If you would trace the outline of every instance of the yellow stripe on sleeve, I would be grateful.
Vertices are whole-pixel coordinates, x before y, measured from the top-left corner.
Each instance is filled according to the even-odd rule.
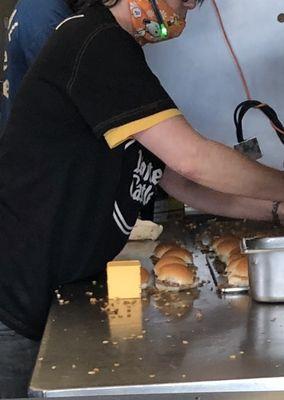
[[[128,139],[133,135],[144,130],[148,129],[157,124],[168,119],[181,114],[181,112],[177,109],[169,109],[157,113],[153,115],[139,119],[118,127],[108,130],[104,135],[105,138],[108,144],[111,149],[119,145]]]

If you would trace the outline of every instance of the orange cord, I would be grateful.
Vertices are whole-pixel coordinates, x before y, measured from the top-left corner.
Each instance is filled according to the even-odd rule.
[[[248,100],[252,100],[252,99],[245,76],[237,56],[235,52],[228,36],[225,28],[224,25],[220,11],[215,0],[211,0],[214,9],[221,28],[226,43],[229,49],[240,76],[245,93]],[[278,132],[284,135],[284,131],[274,125],[272,121],[270,121],[271,126]],[[254,108],[260,108],[264,106],[266,104],[262,103]]]

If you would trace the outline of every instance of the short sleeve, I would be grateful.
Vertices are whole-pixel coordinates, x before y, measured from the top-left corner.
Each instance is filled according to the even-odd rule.
[[[109,24],[109,26],[96,32],[85,42],[77,56],[77,61],[74,66],[72,75],[67,86],[68,93],[97,138],[104,137],[111,148],[115,147],[139,132],[180,113],[175,104],[163,88],[157,78],[151,71],[146,62],[144,54],[139,44],[125,31],[116,24]]]

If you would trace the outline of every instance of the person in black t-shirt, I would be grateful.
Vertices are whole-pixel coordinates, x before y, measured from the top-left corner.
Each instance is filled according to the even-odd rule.
[[[141,208],[153,198],[157,185],[179,200],[209,212],[234,217],[270,219],[273,200],[280,202],[284,200],[284,177],[282,173],[250,161],[224,145],[205,139],[190,126],[147,65],[141,45],[177,37],[183,30],[187,10],[195,6],[195,0],[158,0],[158,8],[146,0],[120,0],[112,4],[103,4],[98,1],[88,0],[80,13],[60,24],[28,73],[17,96],[0,145],[0,331],[14,330],[19,341],[24,341],[27,348],[41,338],[52,298],[53,290],[60,285],[94,276],[105,268],[107,262],[115,257],[126,243]],[[5,350],[6,356],[0,358],[0,374],[16,364],[16,349],[5,333],[5,343],[0,336],[0,353]],[[14,397],[24,396],[22,386],[17,393]],[[279,214],[282,219],[283,207],[277,203]],[[18,370],[13,379],[19,380]]]

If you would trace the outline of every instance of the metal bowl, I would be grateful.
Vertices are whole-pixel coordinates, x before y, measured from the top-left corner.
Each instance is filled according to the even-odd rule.
[[[284,302],[284,237],[271,237],[269,238],[258,238],[250,239],[244,238],[241,243],[241,247],[242,253],[247,254],[249,259],[249,271],[250,291],[253,299],[260,302]]]

